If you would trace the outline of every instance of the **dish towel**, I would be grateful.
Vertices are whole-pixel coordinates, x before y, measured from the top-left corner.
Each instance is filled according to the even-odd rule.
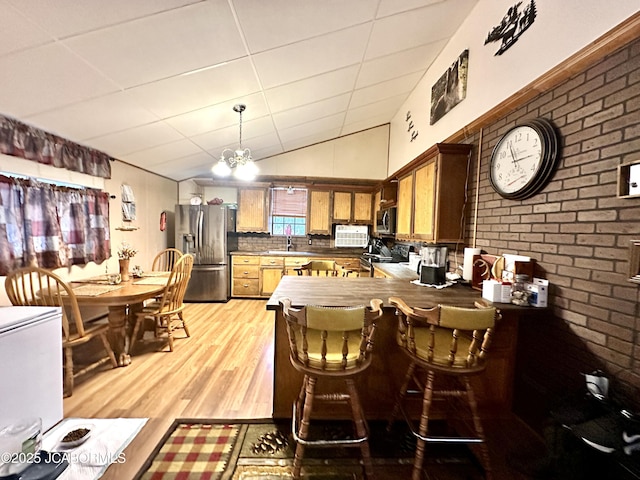
[[[67,418],[62,421],[51,429],[43,436],[42,449],[51,452],[57,452],[69,462],[69,467],[57,478],[61,480],[94,480],[100,478],[111,463],[127,461],[123,451],[147,422],[148,418],[125,418],[103,419]],[[68,432],[80,428],[86,428],[91,430],[86,441],[74,448],[66,448],[60,445],[60,441]]]

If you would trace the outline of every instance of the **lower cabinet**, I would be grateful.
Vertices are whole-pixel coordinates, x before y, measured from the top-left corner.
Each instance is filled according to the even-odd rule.
[[[232,255],[232,284],[231,297],[269,298],[275,290],[283,275],[297,275],[296,268],[310,261],[310,257],[288,256],[284,257],[253,255]],[[335,260],[337,264],[350,270],[349,277],[359,277],[360,258],[349,258],[339,257],[337,258],[321,258],[328,260]]]
[[[260,296],[269,297],[274,292],[284,273],[284,257],[262,256],[260,257]]]
[[[232,256],[232,289],[231,293],[232,297],[250,297],[259,296],[260,292],[259,279],[260,268],[259,261],[260,257],[256,256]]]

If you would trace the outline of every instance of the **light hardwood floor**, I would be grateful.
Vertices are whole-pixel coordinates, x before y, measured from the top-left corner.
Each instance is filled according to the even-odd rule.
[[[191,338],[183,337],[181,330],[177,332],[174,352],[169,352],[165,344],[154,339],[151,332],[147,332],[147,342],[134,347],[131,365],[123,368],[109,369],[90,373],[77,382],[72,396],[64,400],[65,417],[95,418],[138,417],[149,418],[148,422],[125,451],[126,461],[121,464],[113,464],[102,478],[108,480],[126,480],[134,477],[175,419],[229,420],[270,418],[272,413],[273,373],[273,343],[274,313],[265,309],[266,302],[261,300],[232,300],[225,304],[187,304],[185,317],[189,323]],[[484,421],[496,480],[525,480],[530,478],[506,468],[507,456],[515,451],[530,452],[541,447],[540,442],[522,422],[516,421],[512,418]]]
[[[126,462],[112,465],[104,475],[104,479],[131,479],[176,418],[209,419],[254,419],[271,417],[273,384],[273,337],[274,313],[266,310],[266,302],[261,300],[232,300],[227,303],[187,304],[185,314],[192,337],[186,338],[181,330],[177,332],[173,353],[166,347],[161,351],[163,344],[153,340],[148,331],[146,343],[134,345],[131,365],[123,368],[111,369],[91,373],[77,382],[72,395],[64,400],[64,417],[95,418],[149,418],[148,422],[125,452]]]

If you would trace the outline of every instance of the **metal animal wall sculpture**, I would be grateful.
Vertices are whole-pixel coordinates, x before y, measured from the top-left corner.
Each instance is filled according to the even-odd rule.
[[[499,25],[492,28],[484,42],[485,46],[487,43],[501,41],[500,47],[495,54],[497,56],[503,53],[515,43],[522,33],[530,27],[536,18],[537,12],[535,0],[532,0],[520,13],[519,8],[522,5],[522,1],[509,8]]]

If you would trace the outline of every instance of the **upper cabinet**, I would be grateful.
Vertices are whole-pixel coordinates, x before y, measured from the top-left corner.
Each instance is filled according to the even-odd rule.
[[[269,191],[267,187],[246,187],[238,189],[238,208],[236,224],[236,232],[247,232],[268,233],[269,195]]]
[[[352,219],[353,223],[362,224],[373,224],[372,207],[372,194],[365,192],[354,192],[353,195],[354,200],[353,203],[353,214]]]
[[[372,224],[372,194],[368,192],[355,192],[333,191],[333,208],[332,223],[338,224],[342,223],[363,224],[367,225]]]
[[[331,194],[330,190],[308,190],[308,197],[307,228],[307,234],[312,234],[331,235],[331,215],[332,211]]]
[[[352,218],[352,192],[334,191],[333,194],[333,223],[349,223]]]
[[[452,243],[462,239],[461,222],[465,205],[465,189],[468,161],[472,146],[461,144],[437,144],[422,155],[398,176],[396,238],[419,240],[431,242]]]

